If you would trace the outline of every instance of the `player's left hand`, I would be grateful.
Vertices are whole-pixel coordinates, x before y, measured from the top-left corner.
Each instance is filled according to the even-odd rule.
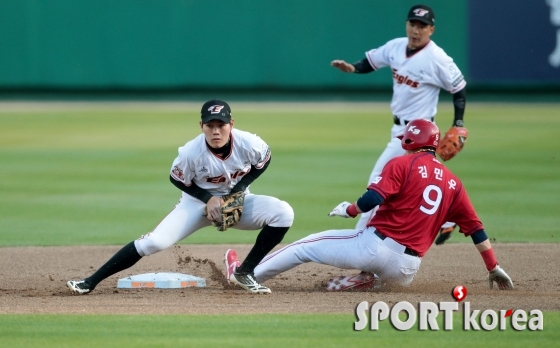
[[[511,279],[503,269],[499,265],[488,273],[488,286],[491,290],[493,288],[493,284],[494,280],[497,283],[499,290],[513,289],[513,284]]]
[[[467,140],[468,135],[468,131],[465,127],[461,127],[453,126],[447,131],[442,139],[440,139],[438,147],[436,150],[436,152],[443,161],[447,161],[455,157],[463,148]]]
[[[345,218],[350,218],[351,216],[347,214],[347,209],[351,204],[350,202],[344,201],[335,207],[328,215],[329,216],[339,216]]]
[[[225,231],[229,228],[235,226],[242,217],[244,200],[245,195],[243,191],[232,193],[222,196],[223,202],[221,208],[221,224],[217,224],[213,223],[214,226],[216,226],[218,231]]]

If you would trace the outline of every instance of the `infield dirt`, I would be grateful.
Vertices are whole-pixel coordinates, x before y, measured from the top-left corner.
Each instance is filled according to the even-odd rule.
[[[467,299],[471,304],[471,309],[512,309],[560,311],[560,270],[558,266],[560,244],[493,244],[498,260],[513,280],[516,289],[507,292],[487,288],[485,264],[472,244],[451,244],[432,247],[423,260],[420,270],[411,286],[406,288],[385,287],[377,291],[332,293],[325,291],[326,281],[333,276],[357,272],[316,264],[304,264],[264,283],[274,291],[269,295],[254,295],[226,283],[223,267],[223,254],[229,247],[236,249],[241,260],[248,253],[251,245],[177,245],[167,250],[140,260],[136,265],[105,280],[92,293],[85,295],[72,295],[66,285],[67,280],[80,279],[91,274],[117,251],[121,246],[27,247],[0,247],[0,313],[44,313],[117,314],[209,314],[234,313],[353,313],[357,304],[363,301],[384,301],[390,305],[400,301],[408,301],[415,305],[420,301],[452,301],[451,290],[457,285],[464,285],[468,291]],[[195,275],[206,279],[207,286],[203,288],[159,289],[116,289],[117,280],[127,276],[151,272],[175,272]]]

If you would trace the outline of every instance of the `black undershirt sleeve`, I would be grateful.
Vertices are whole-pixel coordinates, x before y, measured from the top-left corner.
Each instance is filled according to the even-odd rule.
[[[200,187],[193,182],[192,182],[190,186],[186,186],[185,184],[181,182],[176,180],[170,175],[170,179],[171,183],[184,192],[200,200],[205,203],[207,203],[213,195],[206,190]]]
[[[252,165],[250,171],[242,177],[242,179],[232,188],[231,193],[243,191],[255,180],[265,171],[270,163],[271,159],[269,156],[269,160],[265,163],[263,167],[259,169]]]
[[[364,59],[353,64],[352,64],[355,68],[354,74],[355,73],[359,73],[357,74],[365,73],[369,73],[374,71],[376,70],[372,67],[366,57]]]
[[[454,113],[454,117],[453,126],[462,127],[464,126],[463,118],[465,110],[466,98],[466,88],[464,88],[459,91],[453,94]]]
[[[205,203],[207,203],[213,195],[205,189],[201,188],[193,182],[187,187],[183,182],[175,180],[170,174],[170,179],[171,183],[182,191],[200,200]],[[246,188],[264,172],[270,163],[271,159],[270,157],[269,159],[262,168],[258,169],[252,165],[250,171],[242,177],[242,179],[231,189],[230,193],[245,191]]]
[[[384,201],[384,198],[378,192],[374,190],[368,189],[356,202],[359,209],[363,212],[367,212],[371,210],[380,204]]]
[[[487,240],[488,238],[484,230],[479,230],[471,235],[472,240],[475,245],[483,242]]]

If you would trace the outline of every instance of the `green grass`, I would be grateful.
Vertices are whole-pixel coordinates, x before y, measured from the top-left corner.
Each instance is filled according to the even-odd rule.
[[[124,244],[151,230],[172,208],[180,194],[168,181],[169,168],[180,146],[198,134],[198,105],[179,110],[175,108],[79,108],[38,111],[0,111],[0,246],[104,244]],[[384,347],[403,346],[426,347],[459,345],[467,347],[555,347],[559,340],[560,312],[546,312],[543,332],[523,331],[464,332],[459,328],[460,318],[455,319],[456,331],[400,332],[383,322],[379,331],[353,331],[354,316],[350,315],[196,315],[0,315],[1,347],[167,347],[186,346],[209,347],[285,346],[296,347],[369,346]],[[296,220],[284,241],[289,242],[324,229],[354,227],[355,220],[328,218],[326,213],[342,200],[353,200],[363,193],[371,168],[388,141],[391,118],[387,107],[360,106],[339,108],[329,105],[314,107],[279,106],[263,110],[259,105],[238,107],[232,102],[237,128],[260,134],[273,148],[273,161],[267,172],[252,185],[252,192],[276,196],[287,201],[295,208]],[[502,242],[559,242],[560,209],[560,107],[556,105],[517,104],[513,106],[469,104],[465,119],[471,135],[464,151],[447,165],[462,179],[490,237]],[[207,227],[190,237],[183,243],[253,243],[256,233],[232,231],[223,234]],[[437,121],[444,132],[451,121],[452,109],[441,108]],[[450,242],[471,242],[455,232]]]
[[[378,331],[369,331],[369,326],[362,331],[353,331],[355,319],[354,315],[340,314],[248,315],[95,315],[0,315],[0,334],[3,346],[8,347],[209,347],[366,347],[401,347],[409,345],[416,347],[445,347],[459,344],[463,347],[551,347],[556,346],[560,337],[560,332],[554,329],[560,327],[560,312],[545,312],[543,331],[514,331],[508,323],[505,331],[462,331],[462,314],[454,314],[454,331],[443,331],[442,315],[438,316],[439,331],[418,331],[417,325],[408,331],[397,331],[386,321],[382,321]]]
[[[179,197],[179,191],[167,181],[169,169],[179,147],[199,133],[197,106],[181,110],[175,108],[109,108],[50,109],[46,111],[0,111],[0,190],[0,212],[0,246],[35,245],[124,244],[151,230],[173,207]],[[260,107],[234,106],[236,127],[256,133],[271,145],[273,152],[272,163],[266,173],[252,185],[252,192],[276,196],[289,202],[295,210],[296,221],[284,241],[293,241],[311,233],[334,228],[352,228],[356,220],[327,218],[329,210],[343,200],[356,200],[365,190],[366,182],[375,161],[388,141],[391,118],[387,108],[370,106],[341,108],[327,105],[315,107],[276,106],[263,114]],[[509,106],[477,104],[469,106],[465,119],[470,133],[464,152],[447,164],[463,181],[489,236],[501,242],[559,242],[560,209],[560,109],[558,105],[520,104]],[[234,231],[221,233],[207,227],[190,237],[183,243],[253,243],[256,233]],[[437,117],[441,129],[446,130],[451,121],[451,110],[442,108]],[[450,242],[471,242],[455,233]]]

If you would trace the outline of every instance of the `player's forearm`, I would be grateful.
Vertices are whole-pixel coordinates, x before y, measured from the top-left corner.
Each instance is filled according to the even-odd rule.
[[[493,251],[491,244],[484,231],[485,230],[480,230],[470,236],[475,244],[475,246],[480,253],[483,260],[488,271],[495,269],[498,264]]]
[[[211,193],[192,182],[190,186],[187,186],[182,182],[176,180],[170,176],[171,183],[178,188],[184,192],[196,198],[205,203],[207,203],[213,196]]]
[[[380,204],[384,201],[383,197],[375,190],[368,190],[354,203],[349,206],[346,211],[348,215],[354,217],[364,212],[368,212]]]
[[[453,126],[462,127],[465,125],[463,119],[465,110],[466,102],[466,88],[464,88],[453,95],[454,113],[454,117]]]
[[[353,64],[352,64],[354,67],[355,68],[354,73],[360,73],[358,74],[365,73],[369,73],[375,71],[375,70],[370,64],[367,58],[364,58],[364,59]]]
[[[359,208],[360,212],[367,212],[373,209],[384,201],[383,197],[376,191],[372,189],[368,189],[356,202],[355,205]]]

